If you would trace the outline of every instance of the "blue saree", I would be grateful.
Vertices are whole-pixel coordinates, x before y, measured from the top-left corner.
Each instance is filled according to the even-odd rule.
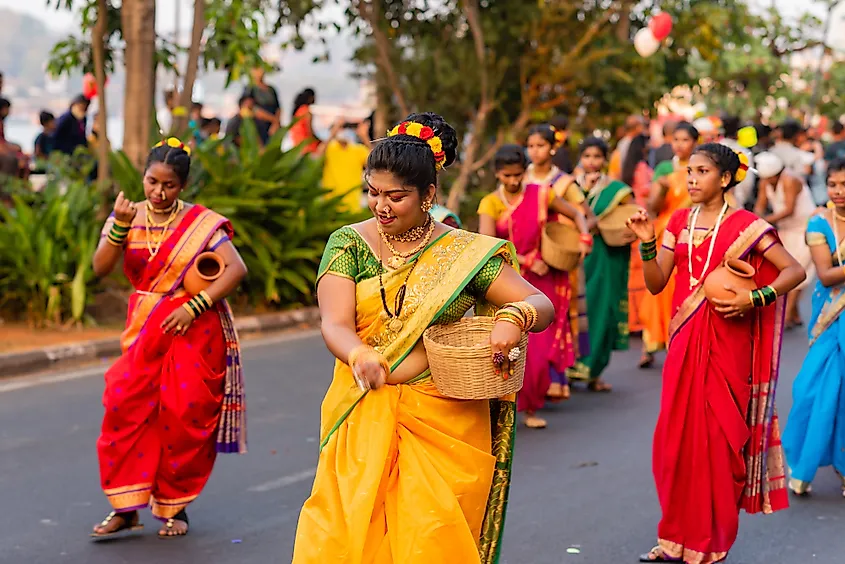
[[[841,315],[845,309],[845,285],[825,287],[818,280],[812,296],[812,315],[809,327],[810,348],[802,367],[793,384],[793,404],[782,439],[792,479],[808,483],[812,482],[819,467],[833,466],[841,475],[845,474],[845,320]],[[809,219],[806,238],[809,246],[825,245],[833,257],[833,264],[840,263],[836,240],[830,224],[822,214]],[[845,246],[839,251],[845,255]]]

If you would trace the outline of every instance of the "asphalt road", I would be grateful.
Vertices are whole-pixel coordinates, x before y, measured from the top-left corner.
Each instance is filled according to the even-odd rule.
[[[142,536],[106,543],[90,543],[87,532],[109,511],[98,485],[95,445],[101,414],[102,373],[75,373],[0,382],[0,564],[70,563],[103,564],[162,562],[168,564],[289,563],[299,507],[309,492],[316,462],[319,405],[330,378],[331,360],[316,332],[252,346],[245,354],[250,423],[250,453],[245,456],[222,455],[204,495],[190,507],[192,531],[185,539],[157,540],[158,523],[147,513],[142,516],[147,528]],[[658,408],[660,372],[634,369],[638,355],[634,350],[616,355],[606,377],[616,387],[612,395],[574,394],[572,400],[548,410],[549,428],[538,432],[520,429],[514,477],[502,564],[603,564],[636,562],[636,555],[653,546],[659,512],[650,469],[651,436]],[[791,509],[774,516],[743,516],[739,539],[729,561],[733,564],[845,563],[845,499],[841,499],[833,471],[821,470],[812,499],[794,501]],[[779,397],[782,417],[789,411],[791,382],[806,351],[804,335],[794,332],[787,335]]]

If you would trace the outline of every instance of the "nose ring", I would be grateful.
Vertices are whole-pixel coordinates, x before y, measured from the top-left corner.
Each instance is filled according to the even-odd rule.
[[[693,187],[697,187],[697,179],[693,179],[692,181],[692,185]]]

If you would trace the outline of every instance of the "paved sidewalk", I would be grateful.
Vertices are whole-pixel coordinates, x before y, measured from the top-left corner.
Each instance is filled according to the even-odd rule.
[[[120,355],[120,345],[118,336],[104,339],[81,341],[30,350],[0,354],[0,379],[18,376],[47,369],[58,368],[89,361]],[[315,307],[276,313],[236,318],[236,328],[241,335],[256,333],[263,333],[288,329],[303,325],[315,325],[319,320],[319,310]]]

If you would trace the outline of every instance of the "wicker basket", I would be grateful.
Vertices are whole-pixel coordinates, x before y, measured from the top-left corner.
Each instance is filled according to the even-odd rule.
[[[541,259],[552,268],[564,271],[570,271],[577,268],[580,258],[580,232],[571,226],[550,221],[545,227],[542,234],[541,249]]]
[[[627,226],[627,220],[640,210],[639,206],[631,204],[623,204],[617,206],[611,211],[600,218],[597,223],[598,228],[602,238],[607,245],[613,247],[623,247],[630,246],[634,240],[632,233]]]
[[[518,392],[522,388],[526,363],[528,336],[524,335],[519,344],[521,355],[513,366],[513,375],[508,375],[506,379],[498,372],[492,361],[492,349],[488,341],[495,322],[490,317],[479,316],[463,319],[455,323],[432,326],[424,332],[424,342],[433,381],[437,389],[444,395],[451,398],[467,400],[494,399]]]

